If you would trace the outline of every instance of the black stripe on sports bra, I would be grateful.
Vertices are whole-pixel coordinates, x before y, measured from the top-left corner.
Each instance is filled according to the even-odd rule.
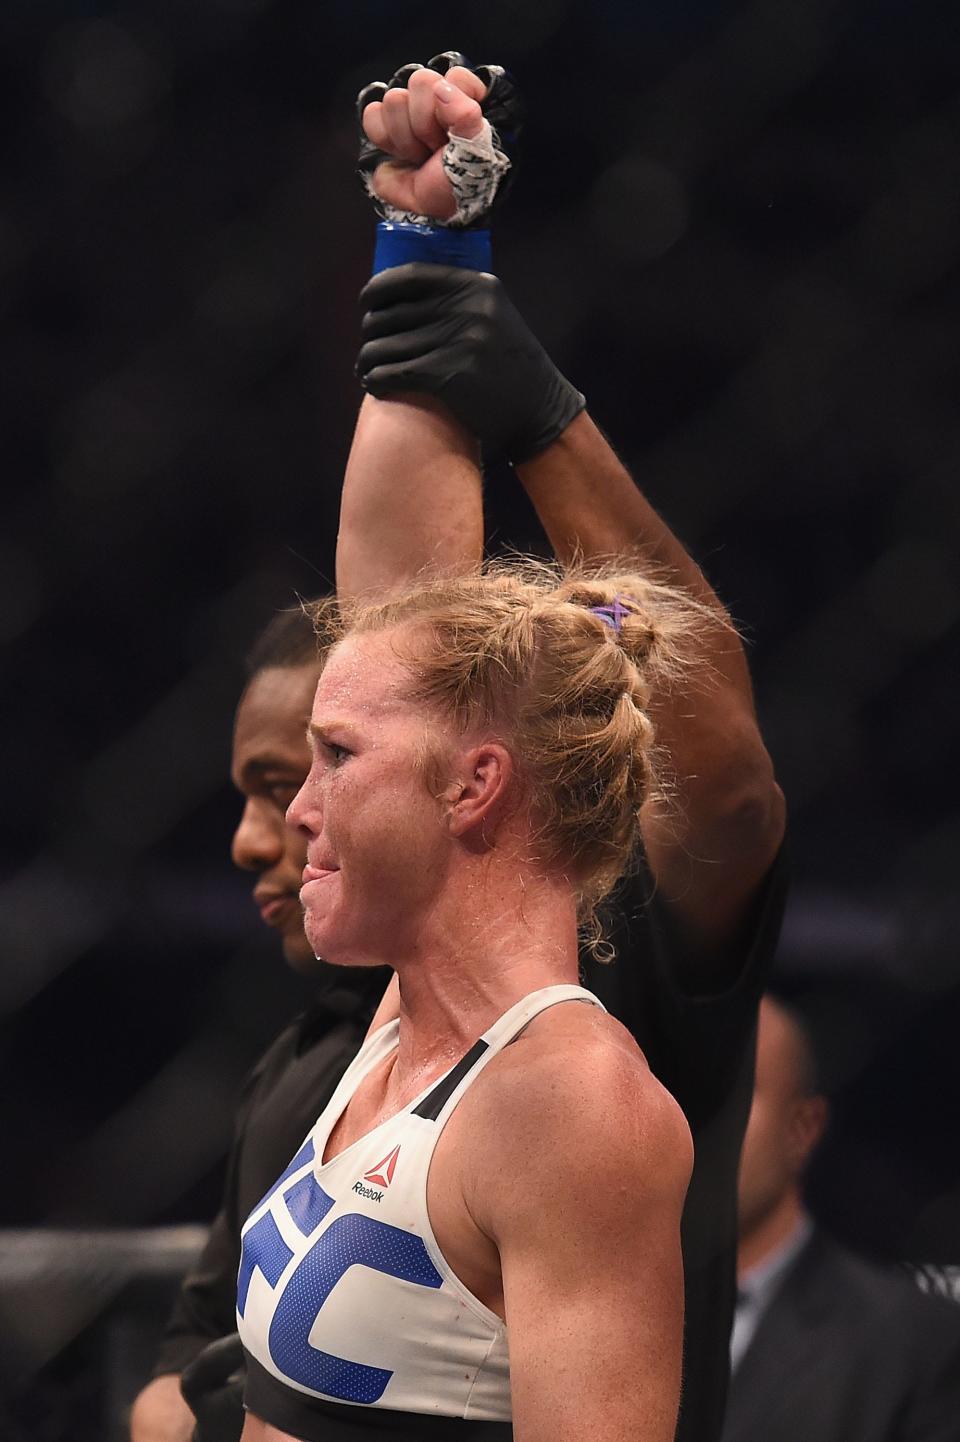
[[[412,1112],[412,1115],[435,1121],[443,1107],[456,1088],[488,1048],[488,1043],[481,1038],[473,1046]]]

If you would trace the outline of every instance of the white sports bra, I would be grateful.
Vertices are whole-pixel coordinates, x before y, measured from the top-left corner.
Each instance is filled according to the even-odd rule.
[[[440,1252],[428,1217],[426,1183],[434,1148],[448,1118],[481,1070],[544,1009],[574,999],[602,1006],[593,994],[576,985],[555,985],[527,995],[501,1016],[443,1078],[403,1109],[323,1165],[321,1158],[330,1132],[366,1075],[397,1047],[399,1021],[390,1022],[367,1039],[296,1156],[244,1225],[238,1287],[238,1326],[248,1361],[247,1407],[264,1420],[302,1437],[312,1435],[300,1412],[310,1413],[310,1399],[352,1407],[508,1423],[511,1411],[506,1324],[461,1283]]]

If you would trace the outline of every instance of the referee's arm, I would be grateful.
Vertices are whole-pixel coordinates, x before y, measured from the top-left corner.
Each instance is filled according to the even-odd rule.
[[[182,1284],[159,1351],[152,1380],[141,1390],[134,1403],[130,1418],[130,1442],[191,1442],[196,1424],[194,1413],[183,1398],[179,1381],[184,1368],[212,1341],[231,1333],[235,1327],[236,1274],[239,1261],[238,1225],[223,1209],[214,1221],[205,1248]]]
[[[668,755],[674,794],[669,810],[650,805],[641,819],[645,852],[659,891],[689,941],[706,984],[724,982],[719,970],[781,843],[785,824],[785,804],[757,723],[744,648],[725,609],[694,560],[647,501],[599,429],[584,411],[543,451],[515,468],[561,561],[635,554],[713,610],[717,623],[704,631],[702,663],[691,670],[689,682],[653,704],[659,742]]]
[[[131,1442],[191,1442],[195,1420],[192,1412],[182,1397],[179,1376],[169,1374],[153,1378],[141,1391],[134,1402],[130,1419]]]

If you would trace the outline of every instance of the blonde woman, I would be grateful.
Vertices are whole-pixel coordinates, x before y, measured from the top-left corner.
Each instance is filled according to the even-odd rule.
[[[339,622],[321,607],[327,652],[311,719],[313,766],[288,815],[306,836],[305,930],[316,951],[333,964],[390,965],[399,979],[399,1015],[372,1033],[289,1169],[246,1224],[238,1306],[247,1370],[245,1442],[372,1436],[385,1428],[407,1438],[465,1436],[672,1442],[681,1378],[683,1293],[679,1222],[691,1164],[690,1134],[679,1108],[653,1076],[631,1035],[578,982],[578,934],[633,857],[641,808],[657,786],[649,696],[680,674],[703,622],[699,606],[637,574],[567,580],[547,572],[501,568],[485,576],[428,584]]]

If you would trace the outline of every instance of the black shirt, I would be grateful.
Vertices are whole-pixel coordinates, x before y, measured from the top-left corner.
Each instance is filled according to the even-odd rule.
[[[777,939],[786,889],[786,870],[782,853],[766,880],[725,967],[726,988],[705,995],[686,988],[680,979],[691,971],[684,946],[646,871],[631,879],[618,896],[617,959],[606,966],[585,958],[582,980],[634,1034],[653,1071],[682,1107],[694,1138],[695,1162],[682,1222],[686,1304],[684,1393],[677,1442],[716,1442],[721,1428],[728,1380],[729,1338],[735,1297],[736,1185],[740,1146],[751,1102],[757,1008]],[[186,1277],[154,1373],[180,1372],[210,1340],[234,1331],[240,1227],[295,1154],[360,1044],[385,980],[383,974],[350,973],[337,994],[340,1009],[331,1008],[330,995],[279,1037],[251,1075],[238,1116],[223,1205],[197,1267]],[[406,1427],[400,1414],[357,1418],[357,1409],[330,1405],[326,1428],[342,1424],[357,1435]],[[449,1419],[450,1435],[473,1434],[478,1425]],[[360,996],[350,992],[356,977],[369,989]]]

